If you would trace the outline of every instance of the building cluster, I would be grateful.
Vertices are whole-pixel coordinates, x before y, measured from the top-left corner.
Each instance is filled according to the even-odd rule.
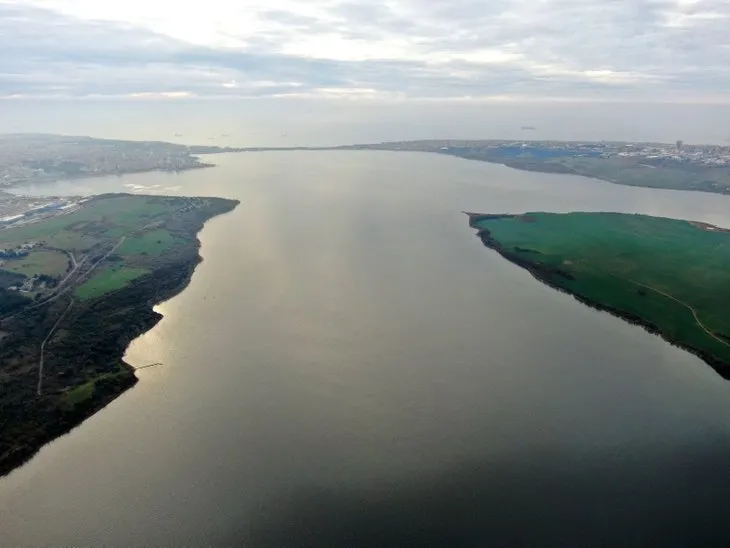
[[[679,142],[675,145],[627,145],[611,154],[620,157],[627,157],[644,158],[648,160],[666,160],[710,166],[730,166],[730,147],[708,146],[684,146]]]
[[[15,201],[12,213],[0,217],[0,229],[32,223],[51,217],[76,211],[89,199],[87,198],[80,199],[75,197],[71,198],[60,197],[49,201]],[[0,207],[0,211],[5,208]]]
[[[385,143],[377,145],[356,146],[351,148],[370,148],[392,150],[410,150],[433,151],[464,156],[470,156],[500,160],[506,158],[554,159],[574,157],[593,158],[634,158],[639,162],[654,163],[671,162],[708,167],[730,167],[730,147],[715,145],[690,145],[678,140],[675,144],[611,142],[607,141],[591,142],[535,141],[469,140],[430,140],[420,141]]]
[[[182,170],[205,166],[195,156],[191,156],[187,147],[165,143],[113,141],[84,138],[70,138],[43,136],[22,136],[14,138],[0,138],[0,186],[8,186],[53,179],[138,172],[157,170]]]
[[[32,249],[38,245],[36,242],[31,242],[20,245],[14,248],[4,248],[0,249],[0,259],[9,259],[22,257],[27,256]]]
[[[531,155],[550,157],[568,156],[585,157],[598,157],[607,158],[616,157],[633,158],[650,161],[671,161],[708,166],[730,166],[730,147],[711,145],[686,145],[679,141],[673,144],[618,143],[604,142],[595,143],[563,142],[547,142],[507,142],[489,145],[485,148],[495,149],[501,154],[517,154],[521,151],[526,151]]]
[[[22,293],[26,293],[42,291],[57,285],[57,280],[47,275],[39,274],[41,275],[35,274],[35,275],[28,277],[21,283],[16,285],[12,285],[8,287],[8,291],[16,291]]]

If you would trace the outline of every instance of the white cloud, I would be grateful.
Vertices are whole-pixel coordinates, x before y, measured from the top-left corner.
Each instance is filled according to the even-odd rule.
[[[132,98],[143,99],[180,99],[194,97],[195,95],[194,93],[186,91],[169,91],[165,92],[142,92],[132,93],[127,96]]]
[[[361,0],[207,0],[201,3],[166,0],[126,0],[120,3],[95,0],[0,0],[0,46],[7,53],[0,63],[0,96],[69,94],[74,96],[185,93],[196,95],[368,97],[473,98],[509,97],[691,100],[717,96],[730,88],[730,0]]]

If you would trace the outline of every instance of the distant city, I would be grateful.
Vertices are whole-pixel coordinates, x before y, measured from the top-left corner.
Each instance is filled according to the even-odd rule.
[[[402,141],[329,147],[260,147],[242,148],[184,145],[153,141],[127,141],[40,134],[16,134],[0,136],[0,189],[26,184],[48,182],[56,180],[156,171],[180,171],[213,166],[201,161],[198,155],[227,152],[252,152],[298,150],[378,150],[431,152],[496,163],[523,170],[582,175],[628,185],[712,192],[730,194],[730,146],[685,144],[681,139],[673,143],[585,142],[572,142],[525,140],[436,140]],[[0,201],[0,222],[28,222],[27,218],[8,221],[18,215],[24,215],[28,211]],[[69,204],[56,201],[63,207]]]
[[[161,142],[140,142],[94,139],[86,137],[68,137],[49,135],[18,135],[0,136],[0,186],[7,187],[23,184],[61,179],[151,171],[156,170],[174,171],[210,167],[191,154],[191,147]],[[198,151],[219,151],[218,147],[197,147]]]
[[[645,159],[649,163],[666,160],[708,166],[730,166],[730,146],[685,144],[681,139],[672,144],[658,143],[600,142],[563,142],[559,141],[501,140],[421,140],[419,141],[391,142],[375,145],[356,145],[348,148],[364,148],[373,149],[434,151],[447,152],[456,149],[466,149],[492,151],[506,157],[528,157],[538,159],[565,157],[609,158],[616,157]]]
[[[573,142],[514,140],[421,140],[423,141],[391,142],[340,147],[346,150],[378,150],[430,152],[470,159],[502,164],[512,168],[530,171],[578,175],[600,179],[618,184],[678,190],[688,190],[730,194],[730,146],[685,144],[681,139],[672,144],[654,143],[600,142]]]

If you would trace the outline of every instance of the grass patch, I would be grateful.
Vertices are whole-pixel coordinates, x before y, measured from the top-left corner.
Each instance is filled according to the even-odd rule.
[[[90,279],[79,287],[75,293],[79,299],[85,300],[99,297],[109,292],[122,288],[133,280],[148,273],[148,270],[139,268],[132,268],[120,266],[116,266],[111,268],[107,268],[97,273]]]
[[[84,252],[90,249],[94,246],[104,241],[104,238],[69,230],[61,230],[61,231],[43,238],[48,247],[67,250],[76,253]]]
[[[608,158],[590,158],[574,157],[555,160],[578,173],[609,180],[631,186],[692,190],[717,191],[730,186],[730,170],[721,167],[711,168],[687,165],[654,165],[647,167],[646,160],[616,157]]]
[[[119,382],[133,373],[124,369],[120,369],[115,372],[104,373],[95,377],[91,380],[73,388],[62,394],[60,401],[60,406],[63,411],[72,411],[78,406],[88,405],[95,397],[97,390],[103,390],[109,386]]]
[[[93,200],[74,213],[63,215],[26,226],[8,229],[0,232],[0,248],[31,241],[47,241],[50,246],[66,249],[86,249],[95,243],[111,239],[117,239],[122,236],[143,228],[158,218],[166,215],[181,207],[182,203],[170,198],[134,196],[123,195],[104,197]]]
[[[165,229],[155,229],[134,237],[126,239],[118,249],[117,247],[116,253],[121,256],[146,254],[151,255],[158,255],[162,253],[173,245],[175,240],[171,233]]]
[[[52,276],[61,276],[67,272],[69,259],[66,254],[60,252],[45,250],[37,250],[31,251],[28,256],[18,259],[14,259],[6,260],[2,268],[4,270],[21,274],[31,277],[37,274],[46,274]]]
[[[730,332],[730,274],[730,233],[719,230],[707,230],[685,221],[636,215],[608,213],[579,213],[563,214],[529,213],[532,222],[525,222],[523,216],[478,220],[475,227],[487,229],[495,240],[518,261],[549,267],[541,272],[566,271],[570,276],[552,275],[548,281],[591,302],[636,316],[655,326],[670,340],[704,351],[730,365],[730,347],[714,338],[704,330],[684,303],[696,311],[701,323],[717,337]]]
[[[96,381],[92,380],[74,388],[63,394],[61,401],[61,407],[66,410],[70,410],[81,404],[91,401],[94,395],[96,385]]]

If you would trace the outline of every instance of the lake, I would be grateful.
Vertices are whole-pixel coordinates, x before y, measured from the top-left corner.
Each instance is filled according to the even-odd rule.
[[[730,385],[701,360],[640,329],[546,287],[481,244],[462,212],[584,211],[634,212],[704,221],[730,228],[730,197],[625,187],[573,176],[521,172],[500,166],[425,153],[353,152],[280,152],[209,156],[219,167],[176,174],[156,173],[65,182],[21,189],[27,193],[68,194],[127,191],[240,198],[237,210],[208,222],[200,235],[203,259],[186,290],[158,307],[165,319],[131,345],[126,356],[131,364],[163,363],[139,372],[140,383],[68,435],[45,447],[32,461],[0,481],[1,544],[68,545],[367,545],[602,544],[723,545],[730,536]]]

